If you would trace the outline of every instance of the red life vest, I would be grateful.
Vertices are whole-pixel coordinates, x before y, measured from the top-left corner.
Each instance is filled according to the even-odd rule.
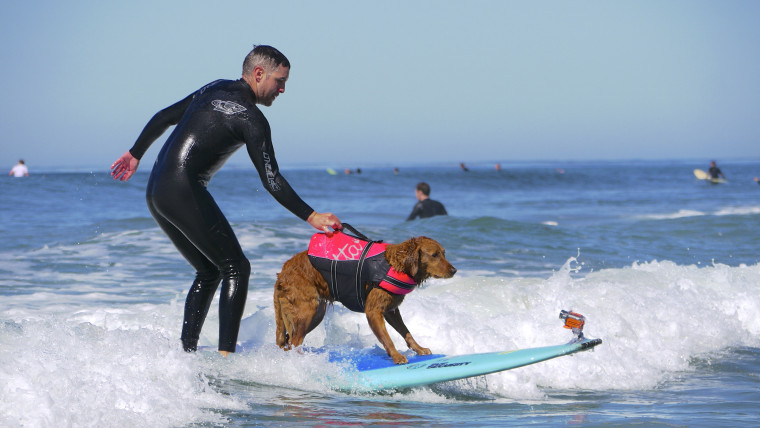
[[[317,233],[312,236],[309,247],[308,254],[311,263],[323,276],[327,282],[333,297],[352,311],[363,312],[366,299],[364,284],[368,282],[393,294],[408,295],[418,284],[408,275],[393,269],[385,259],[384,253],[388,244],[375,241],[366,241],[336,230],[331,238],[323,233]]]

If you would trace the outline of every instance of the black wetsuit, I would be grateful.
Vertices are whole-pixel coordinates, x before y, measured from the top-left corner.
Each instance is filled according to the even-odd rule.
[[[206,188],[212,176],[236,150],[245,145],[265,187],[275,199],[301,219],[306,220],[313,211],[296,193],[280,174],[275,158],[268,121],[256,105],[256,97],[248,84],[242,79],[235,81],[221,80],[210,83],[177,103],[160,111],[150,120],[130,151],[135,158],[141,158],[152,143],[172,125],[177,125],[158,155],[148,183],[146,198],[150,212],[183,256],[196,269],[196,277],[186,299],[181,340],[186,351],[196,350],[201,329],[218,285],[222,283],[219,313],[219,350],[234,352],[248,289],[250,265],[229,223]]]
[[[418,202],[414,207],[407,219],[407,221],[415,219],[416,217],[425,218],[432,217],[438,215],[447,215],[446,210],[442,203],[428,198]]]
[[[722,176],[722,171],[717,166],[713,166],[709,168],[708,172],[711,178],[714,179],[718,179],[721,174]]]

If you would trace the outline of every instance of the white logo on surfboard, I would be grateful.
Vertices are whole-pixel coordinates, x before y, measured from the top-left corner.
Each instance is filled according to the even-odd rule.
[[[219,111],[225,114],[230,115],[245,111],[247,109],[241,105],[234,102],[221,100],[213,100],[212,105],[214,106],[214,110]]]

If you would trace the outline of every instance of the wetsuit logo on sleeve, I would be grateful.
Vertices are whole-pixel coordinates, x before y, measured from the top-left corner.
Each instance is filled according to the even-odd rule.
[[[225,114],[230,115],[246,111],[246,108],[241,105],[234,102],[228,101],[218,100],[214,100],[211,102],[214,107],[214,110],[219,111]]]
[[[270,157],[268,153],[265,152],[262,154],[265,162],[265,170],[268,181],[268,185],[272,191],[279,191],[280,187],[277,183],[275,179],[275,174],[271,165]]]

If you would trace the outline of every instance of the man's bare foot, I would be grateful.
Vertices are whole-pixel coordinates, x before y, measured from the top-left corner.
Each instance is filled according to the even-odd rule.
[[[220,351],[222,350],[218,351],[222,356],[226,358],[231,353],[228,351]]]

